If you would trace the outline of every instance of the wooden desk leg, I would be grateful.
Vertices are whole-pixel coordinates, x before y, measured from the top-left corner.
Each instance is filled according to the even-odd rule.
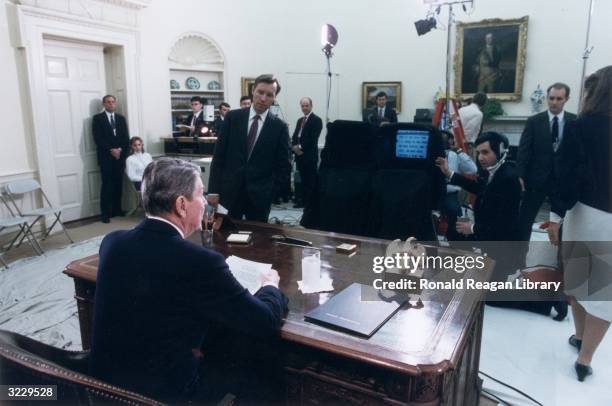
[[[91,283],[76,279],[75,280],[75,298],[77,302],[77,306],[79,318],[79,322],[82,342],[82,346],[83,350],[90,350],[91,346],[91,333],[93,318],[93,312],[95,289],[95,285]]]

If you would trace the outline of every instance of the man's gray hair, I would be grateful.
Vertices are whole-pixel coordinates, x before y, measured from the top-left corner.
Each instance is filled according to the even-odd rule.
[[[183,160],[172,158],[161,158],[150,163],[146,168],[143,175],[141,190],[143,202],[143,206],[147,214],[157,216],[167,213],[171,213],[177,198],[181,196],[191,199],[195,190],[196,180],[200,175],[201,169],[196,165]]]

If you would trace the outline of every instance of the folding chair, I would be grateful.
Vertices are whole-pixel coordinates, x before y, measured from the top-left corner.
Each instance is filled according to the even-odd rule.
[[[24,236],[28,241],[38,256],[44,253],[38,242],[31,232],[29,224],[26,218],[18,216],[14,216],[12,217],[0,218],[0,233],[6,229],[13,227],[19,228],[19,232],[17,234],[12,240],[4,252],[8,252],[13,246],[19,237]],[[4,197],[0,193],[0,199],[9,210],[11,216],[13,213]],[[0,252],[0,262],[7,268],[9,267],[2,257]]]
[[[74,243],[66,229],[60,218],[62,208],[54,208],[38,182],[32,179],[9,182],[5,187],[10,201],[18,216],[35,219],[29,225],[30,230],[40,219],[44,218],[48,215],[53,215],[55,219],[51,226],[43,234],[41,239],[45,239],[50,233],[55,225],[58,224],[62,227],[63,231],[71,243]],[[43,206],[27,211],[21,211],[16,203],[16,199],[17,195],[24,195],[28,193],[34,193],[39,190],[43,200]],[[16,246],[20,245],[25,237],[24,235]]]

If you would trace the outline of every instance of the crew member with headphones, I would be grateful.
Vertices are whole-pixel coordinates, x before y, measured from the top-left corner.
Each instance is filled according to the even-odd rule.
[[[521,188],[517,170],[514,163],[506,160],[509,142],[504,135],[494,132],[484,132],[476,139],[475,144],[479,167],[479,177],[475,180],[469,179],[450,170],[446,158],[436,158],[436,164],[449,179],[449,183],[457,185],[477,196],[474,205],[474,222],[457,222],[456,230],[468,241],[479,241],[483,251],[496,260],[492,281],[506,281],[508,275],[515,273],[521,265],[520,255],[516,256],[517,246],[506,241],[520,241],[518,218],[521,195]],[[508,296],[501,299],[501,295],[487,294],[487,304],[503,307],[517,308],[549,316],[553,305],[561,319],[567,314],[567,308],[563,309],[563,301],[533,301],[533,297],[526,298],[519,292],[510,292]]]
[[[518,228],[518,213],[521,195],[521,189],[515,164],[506,161],[507,151],[509,144],[508,140],[504,135],[494,132],[486,132],[476,139],[475,143],[479,168],[479,177],[475,180],[469,179],[449,169],[447,159],[443,158],[436,158],[436,164],[448,179],[449,183],[459,186],[477,196],[474,206],[474,223],[461,222],[457,223],[457,232],[464,235],[466,239],[480,241],[515,241],[519,239]]]

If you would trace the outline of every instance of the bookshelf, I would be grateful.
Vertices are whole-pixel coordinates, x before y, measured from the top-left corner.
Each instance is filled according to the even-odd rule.
[[[170,93],[172,129],[173,133],[182,134],[181,130],[176,132],[176,125],[182,123],[185,118],[191,114],[190,99],[195,96],[199,96],[205,99],[207,104],[213,104],[215,108],[215,115],[218,114],[219,105],[225,98],[224,62],[221,51],[211,39],[199,33],[185,33],[177,40],[171,50],[169,57],[169,76],[167,84]]]

